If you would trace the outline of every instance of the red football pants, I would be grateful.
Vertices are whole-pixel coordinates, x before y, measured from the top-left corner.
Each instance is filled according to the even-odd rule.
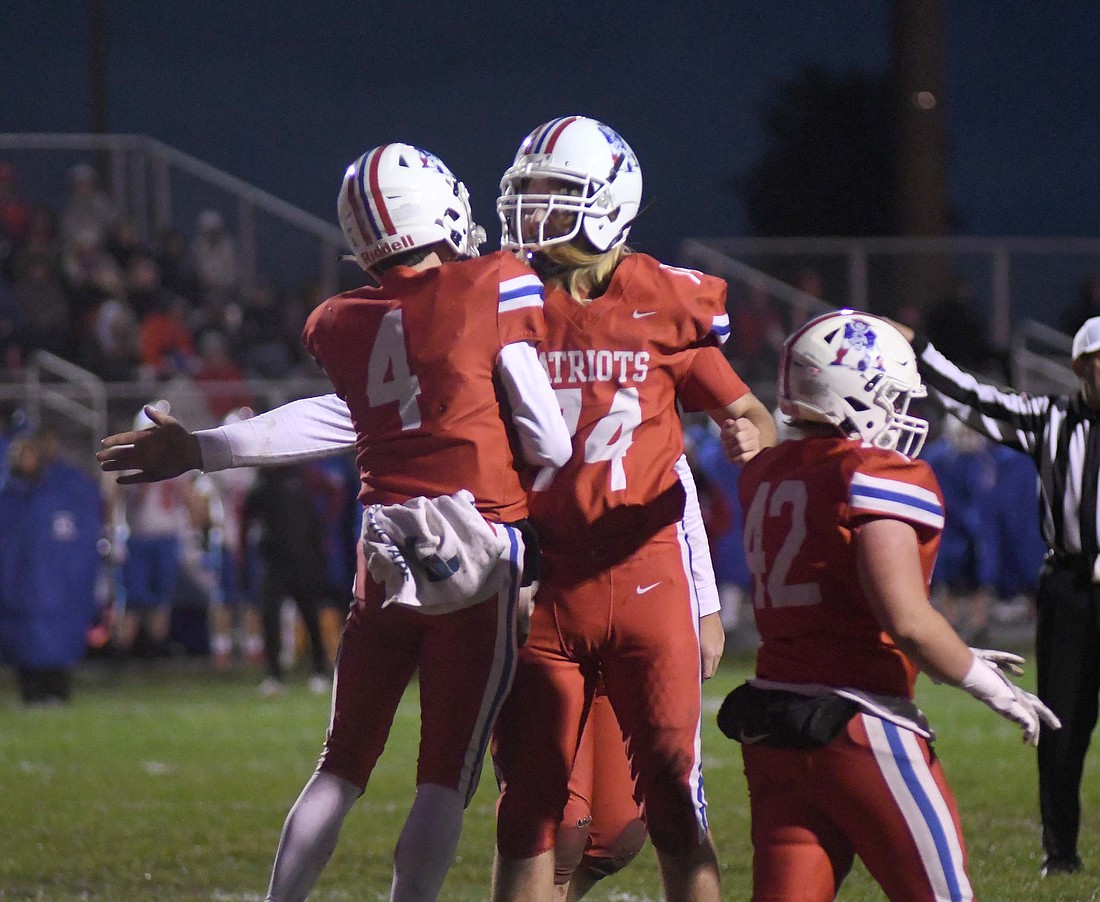
[[[625,739],[636,789],[654,846],[672,852],[688,851],[707,834],[699,750],[700,674],[697,628],[698,612],[688,585],[686,547],[673,526],[624,561],[603,570],[577,575],[574,555],[547,553],[528,642],[522,649],[514,686],[501,714],[494,740],[494,757],[502,784],[497,827],[498,850],[507,858],[527,858],[553,848],[556,832],[569,798],[569,781],[582,731],[598,681],[602,677]]]
[[[384,587],[367,578],[358,580],[363,596],[354,602],[346,623],[337,662],[332,715],[319,768],[364,788],[386,742],[400,699],[415,673],[419,670],[421,731],[416,785],[430,783],[458,790],[469,804],[478,782],[492,729],[515,672],[517,600],[524,548],[519,530],[506,526],[511,540],[511,578],[496,596],[455,612],[431,615],[395,603],[383,608]]]
[[[845,731],[823,748],[803,751],[742,745],[750,796],[753,848],[753,902],[826,902],[835,898],[839,886],[857,854],[892,902],[966,902],[974,898],[966,872],[966,855],[956,803],[930,745],[917,734],[862,712],[850,721]]]

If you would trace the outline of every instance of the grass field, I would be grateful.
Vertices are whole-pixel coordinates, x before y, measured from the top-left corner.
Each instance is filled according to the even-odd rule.
[[[308,694],[302,676],[282,698],[264,701],[255,693],[256,673],[224,677],[190,664],[117,672],[88,667],[81,672],[71,707],[25,710],[18,703],[11,674],[0,674],[0,899],[137,901],[142,900],[263,900],[273,853],[285,813],[313,768],[328,715],[327,700]],[[922,681],[917,696],[942,738],[936,745],[961,806],[976,892],[985,901],[1100,900],[1100,789],[1095,751],[1086,773],[1081,852],[1089,870],[1079,877],[1040,881],[1034,751],[1021,745],[1016,729],[962,693]],[[339,846],[311,900],[384,900],[389,884],[391,851],[412,795],[418,715],[414,688],[406,698],[371,786],[348,818]],[[750,884],[747,805],[738,747],[721,736],[712,720],[721,697],[747,674],[749,662],[729,659],[707,689],[705,748],[711,819],[724,870],[725,899],[747,899]],[[441,897],[446,900],[487,900],[492,844],[494,790],[489,768],[468,815],[459,854]],[[648,847],[633,865],[590,895],[593,900],[655,900],[660,895],[652,851]],[[838,897],[846,902],[883,898],[858,864]]]

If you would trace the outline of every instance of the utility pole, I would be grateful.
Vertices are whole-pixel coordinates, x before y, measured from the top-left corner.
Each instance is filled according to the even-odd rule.
[[[106,134],[108,130],[108,39],[106,0],[87,0],[87,58],[89,129],[94,134]],[[113,175],[110,154],[106,149],[100,149],[93,154],[94,164],[98,173],[100,184],[104,185],[110,193],[114,193]]]
[[[107,75],[108,47],[107,21],[105,0],[87,0],[88,54],[89,114],[90,131],[97,134],[105,134],[108,130],[108,79]]]
[[[944,236],[948,234],[950,207],[948,181],[948,150],[946,102],[945,21],[943,0],[893,0],[892,71],[898,128],[896,190],[899,234],[903,236]],[[922,310],[946,291],[948,282],[948,263],[942,255],[920,257],[904,256],[898,260],[898,303]]]

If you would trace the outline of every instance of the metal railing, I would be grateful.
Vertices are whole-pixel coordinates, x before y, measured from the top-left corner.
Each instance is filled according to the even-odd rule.
[[[899,278],[904,278],[903,262],[918,266],[934,265],[970,283],[980,301],[990,312],[991,338],[998,347],[1009,347],[1014,322],[1024,319],[1048,319],[1053,326],[1062,308],[1075,298],[1084,279],[1100,270],[1100,237],[999,237],[947,236],[943,237],[893,237],[693,238],[683,243],[680,257],[698,257],[701,248],[791,282],[801,270],[814,270],[825,280],[825,300],[838,307],[845,306],[863,310],[892,312],[900,293]]]
[[[171,413],[191,430],[219,425],[219,418],[211,412],[211,407],[226,399],[246,397],[258,413],[299,398],[332,392],[331,383],[323,375],[304,375],[275,380],[254,379],[235,381],[197,383],[185,377],[162,381],[105,382],[97,376],[50,353],[39,351],[33,355],[24,370],[0,379],[0,402],[23,409],[32,428],[50,425],[63,435],[65,456],[90,472],[96,469],[94,458],[103,437],[113,432],[128,430],[144,404],[163,399],[169,401]]]
[[[32,355],[26,371],[24,406],[32,423],[42,424],[44,409],[58,414],[65,420],[87,429],[94,453],[98,448],[98,442],[106,433],[108,421],[108,407],[105,383],[97,376],[49,352],[39,350]],[[51,377],[59,382],[50,382]]]
[[[1079,381],[1070,368],[1070,360],[1072,340],[1069,336],[1033,320],[1024,320],[1015,326],[1011,348],[1011,364],[1014,387],[1019,391],[1034,394],[1075,393],[1079,388]]]
[[[245,288],[292,266],[296,278],[305,272],[295,257],[303,236],[315,243],[316,265],[308,267],[313,281],[330,294],[337,290],[339,258],[345,243],[338,227],[215,167],[152,138],[143,135],[53,134],[0,133],[0,151],[7,155],[32,153],[38,155],[35,165],[42,167],[41,154],[48,153],[61,165],[72,164],[75,154],[93,155],[102,160],[109,176],[107,186],[117,209],[133,221],[140,235],[146,240],[163,230],[193,220],[198,211],[208,206],[227,212],[226,221],[239,243],[242,278]],[[35,194],[59,193],[66,183],[63,173],[54,171]],[[21,182],[28,166],[21,164]]]
[[[725,239],[710,241],[688,239],[681,246],[678,262],[724,278],[731,284],[731,295],[741,294],[745,290],[762,290],[785,313],[787,322],[796,322],[836,307],[730,255],[728,249],[743,246],[759,251],[813,247],[820,254],[824,249],[848,255],[855,296],[841,297],[839,305],[867,310],[866,253],[888,246],[896,250],[909,244],[888,239],[849,242],[845,239]],[[1017,391],[1033,393],[1075,393],[1080,386],[1070,367],[1071,337],[1035,319],[1023,318],[1011,325],[1011,340],[1007,342],[1013,386]],[[965,250],[976,251],[978,247],[997,248],[989,259],[1000,274],[996,280],[1006,295],[1011,287],[1005,254],[1025,248],[1033,253],[1047,247],[1049,242],[1006,239],[966,239],[961,242]],[[766,404],[774,401],[776,388],[772,377],[752,381],[752,389]],[[1100,255],[1100,242],[1083,239],[1079,242],[1059,243],[1066,253],[1079,253],[1084,248],[1095,248]],[[943,246],[945,240],[933,242],[937,246]]]

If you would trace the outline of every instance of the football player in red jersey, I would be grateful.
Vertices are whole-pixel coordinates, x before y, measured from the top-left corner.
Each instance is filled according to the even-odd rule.
[[[572,115],[546,123],[527,136],[503,180],[499,204],[504,246],[526,254],[546,286],[548,337],[539,351],[575,439],[569,463],[542,471],[532,484],[531,515],[543,543],[543,576],[513,688],[498,722],[493,755],[503,784],[498,813],[494,899],[533,902],[553,897],[554,839],[568,796],[570,771],[596,686],[601,679],[620,725],[668,900],[720,898],[718,867],[707,829],[699,752],[700,676],[698,622],[683,524],[685,488],[675,466],[684,451],[678,407],[707,411],[730,431],[757,429],[763,445],[774,441],[773,418],[728,366],[719,345],[728,333],[724,281],[629,251],[625,242],[641,200],[641,170],[631,147],[605,124]]]
[[[928,423],[907,413],[910,399],[925,395],[911,346],[890,324],[867,314],[844,310],[817,317],[788,338],[783,347],[779,378],[780,408],[790,420],[790,437],[746,463],[740,481],[747,563],[753,577],[753,609],[762,640],[754,678],[728,695],[718,717],[725,734],[741,742],[752,817],[754,900],[832,900],[857,854],[891,900],[972,900],[957,806],[932,747],[932,730],[912,699],[918,669],[937,681],[957,685],[1022,727],[1026,741],[1036,743],[1040,721],[1057,726],[1057,720],[1037,698],[1014,685],[1004,672],[1019,673],[1017,656],[968,648],[928,600],[929,581],[943,523],[943,498],[930,467],[915,458],[924,440]]]
[[[353,604],[345,626],[334,685],[332,711],[320,764],[288,815],[275,859],[268,901],[304,900],[334,849],[343,819],[366,786],[387,737],[399,701],[414,673],[418,672],[422,715],[416,798],[397,844],[391,899],[404,902],[436,899],[457,845],[465,808],[475,792],[494,721],[512,680],[516,659],[517,608],[536,553],[527,524],[527,494],[519,479],[523,464],[557,466],[569,459],[570,436],[534,347],[545,335],[541,281],[507,251],[476,257],[484,232],[472,223],[466,189],[434,155],[409,145],[389,143],[366,153],[346,170],[338,205],[341,225],[357,261],[381,286],[346,292],[319,305],[306,322],[303,340],[328,375],[353,427],[364,505],[400,523],[390,506],[468,492],[481,530],[504,547],[495,590],[461,598],[458,608],[438,613],[390,601],[391,585],[374,580],[361,551]],[[151,481],[192,466],[220,469],[238,462],[217,459],[232,448],[206,446],[167,418],[154,416],[162,430],[110,437],[100,457],[105,470],[139,469],[119,481]],[[452,525],[469,544],[483,541],[467,515]],[[257,435],[271,427],[262,415],[239,425]],[[412,551],[403,543],[406,572],[417,569]],[[309,449],[297,448],[283,460],[309,458]],[[515,432],[523,455],[515,452],[508,433]],[[454,571],[457,558],[442,560],[433,559]],[[414,600],[425,604],[419,578]],[[189,450],[181,454],[168,446],[182,442]]]

